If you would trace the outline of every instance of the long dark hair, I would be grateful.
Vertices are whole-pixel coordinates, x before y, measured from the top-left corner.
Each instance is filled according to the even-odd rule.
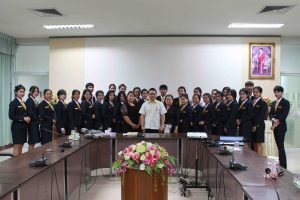
[[[31,86],[29,90],[29,92],[28,97],[32,96],[36,89],[37,90],[38,90],[39,93],[39,88],[36,86]]]
[[[87,101],[84,96],[85,94],[89,92],[91,95],[92,95],[91,91],[88,89],[84,89],[82,95],[81,99],[83,102],[83,100]],[[91,100],[92,100],[93,97],[91,97],[90,101]]]
[[[109,98],[110,94],[115,94],[114,91],[109,90],[106,94],[105,99],[104,97],[104,102],[109,102]]]
[[[121,96],[123,95],[126,102],[126,97],[127,97],[125,92],[124,91],[120,91],[117,96],[116,104],[117,102],[117,104],[121,103]]]

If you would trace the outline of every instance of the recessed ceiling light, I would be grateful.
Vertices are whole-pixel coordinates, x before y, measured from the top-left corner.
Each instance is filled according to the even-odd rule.
[[[73,24],[75,25],[43,25],[44,28],[48,30],[61,29],[88,29],[93,28],[96,26],[92,24],[77,24],[79,25]]]
[[[248,23],[232,23],[228,25],[228,28],[280,28],[285,25],[283,24],[264,24]]]

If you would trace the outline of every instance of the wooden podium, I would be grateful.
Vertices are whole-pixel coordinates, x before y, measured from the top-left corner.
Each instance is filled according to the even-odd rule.
[[[161,175],[161,173],[149,175],[146,171],[144,171],[133,169],[127,169],[126,173],[122,177],[121,192],[122,200],[168,200],[168,174],[166,170],[164,170],[164,179]]]

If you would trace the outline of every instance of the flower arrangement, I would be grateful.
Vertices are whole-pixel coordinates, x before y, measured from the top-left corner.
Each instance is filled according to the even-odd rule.
[[[169,175],[174,175],[175,169],[175,158],[167,153],[166,149],[162,147],[157,144],[153,144],[149,142],[142,141],[142,142],[128,146],[125,150],[119,152],[117,160],[113,163],[113,169],[116,169],[118,175],[124,175],[128,168],[136,169],[145,171],[151,175],[154,173],[158,173],[166,169],[167,169]]]
[[[272,100],[268,97],[262,97],[262,100],[266,102],[268,106],[271,106],[272,102]]]

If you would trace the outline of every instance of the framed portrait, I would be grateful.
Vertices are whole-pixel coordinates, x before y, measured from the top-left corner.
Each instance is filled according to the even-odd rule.
[[[275,43],[250,43],[249,46],[249,79],[274,79],[275,65]]]

